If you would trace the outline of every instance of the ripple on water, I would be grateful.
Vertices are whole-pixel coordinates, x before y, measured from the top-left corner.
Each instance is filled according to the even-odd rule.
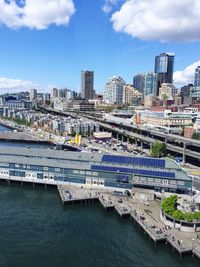
[[[185,267],[194,267],[199,266],[199,261],[191,256],[184,257],[181,261],[176,252],[173,252],[171,247],[167,245],[154,246],[154,244],[133,221],[127,219],[123,220],[114,212],[106,212],[97,204],[86,205],[62,206],[57,191],[53,189],[49,189],[37,188],[33,189],[30,187],[23,188],[13,185],[0,184],[0,208],[1,212],[0,227],[0,266],[29,267],[37,266],[42,267],[47,266],[58,267],[62,266],[73,267],[136,267],[149,267],[153,266],[172,267],[180,266]]]

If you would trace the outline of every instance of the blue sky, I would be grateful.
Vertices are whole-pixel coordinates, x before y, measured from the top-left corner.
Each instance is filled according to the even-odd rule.
[[[0,87],[2,91],[22,88],[35,86],[42,90],[47,91],[50,86],[65,87],[74,90],[80,89],[80,70],[95,70],[95,88],[98,92],[102,92],[107,79],[115,75],[119,75],[124,78],[127,83],[132,83],[133,74],[154,70],[154,57],[161,52],[175,52],[175,60],[175,82],[179,85],[185,82],[192,82],[193,68],[200,63],[200,42],[199,29],[191,35],[191,29],[186,26],[179,26],[176,16],[186,19],[190,20],[190,16],[194,16],[193,11],[188,11],[184,3],[189,1],[194,4],[198,4],[196,0],[183,0],[181,6],[176,7],[178,12],[171,14],[172,23],[168,27],[163,35],[162,22],[157,26],[155,16],[148,14],[148,8],[143,7],[143,13],[150,22],[155,21],[153,26],[143,20],[143,16],[137,17],[135,22],[132,16],[142,2],[147,5],[151,1],[143,0],[107,0],[61,0],[63,5],[74,4],[64,10],[62,6],[56,12],[58,17],[54,18],[53,10],[48,18],[42,9],[48,1],[41,0],[43,7],[37,6],[38,0],[19,1],[22,6],[20,11],[16,10],[17,5],[11,1],[0,0],[0,8],[13,4],[14,16],[10,17],[10,13],[3,9],[4,15],[0,14]],[[17,15],[27,4],[26,17],[23,21]],[[37,16],[30,17],[28,9],[28,4],[32,13],[35,7]],[[151,0],[152,8],[155,1],[155,9],[158,0]],[[195,19],[200,19],[200,10]],[[59,0],[53,0],[55,4]],[[172,2],[163,0],[167,3]]]

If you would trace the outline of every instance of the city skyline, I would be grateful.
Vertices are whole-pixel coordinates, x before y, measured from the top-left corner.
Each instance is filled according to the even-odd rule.
[[[199,4],[196,0],[190,0],[191,5],[195,7],[193,12],[184,2],[174,5],[173,1],[164,1],[157,7],[157,0],[152,1],[152,14],[148,12],[149,1],[101,0],[94,1],[70,0],[54,1],[55,5],[49,12],[49,16],[45,13],[44,6],[48,5],[48,1],[42,0],[41,4],[35,4],[38,13],[33,18],[28,9],[33,8],[35,2],[31,0],[11,2],[1,0],[0,31],[1,36],[0,53],[1,60],[0,71],[0,91],[6,88],[10,91],[20,88],[30,90],[33,86],[41,91],[48,92],[51,87],[66,88],[81,92],[81,83],[80,74],[82,70],[89,70],[94,71],[94,88],[98,94],[103,92],[106,81],[114,75],[120,76],[128,83],[132,83],[133,76],[139,73],[150,72],[154,71],[154,61],[156,56],[164,52],[173,52],[175,56],[174,71],[174,82],[179,86],[194,82],[194,70],[200,63],[198,53],[200,46],[199,40],[200,36],[199,31],[195,26],[194,18],[190,21],[190,25],[180,27],[179,31],[173,28],[177,21],[177,13],[183,21],[187,22],[193,14],[196,21],[200,20],[200,12],[196,11]],[[143,16],[151,19],[151,23],[155,22],[156,11],[163,11],[165,7],[170,11],[167,18],[171,20],[163,35],[154,23],[150,37],[148,33],[148,26],[139,14],[136,21],[129,15],[135,13],[143,2]],[[139,24],[145,26],[143,32],[136,31],[133,26]],[[160,22],[160,28],[165,27]],[[158,18],[164,23],[164,19]]]

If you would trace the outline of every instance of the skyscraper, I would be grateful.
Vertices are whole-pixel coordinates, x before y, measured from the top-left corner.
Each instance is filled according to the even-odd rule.
[[[137,74],[137,75],[133,77],[133,86],[143,94],[145,95],[143,96],[150,95],[156,95],[157,85],[157,74],[153,72],[147,72],[145,73]]]
[[[121,77],[114,76],[114,77],[108,80],[105,86],[104,93],[103,98],[104,96],[104,101],[109,104],[122,104],[123,102],[123,90],[126,83],[125,82]]]
[[[33,89],[30,90],[30,101],[32,101],[36,99],[37,99],[37,90],[33,88]]]
[[[157,85],[157,74],[153,72],[146,72],[144,75],[144,88],[143,92],[144,96],[151,95],[155,96],[156,95]]]
[[[94,72],[92,71],[82,71],[81,74],[81,94],[82,98],[87,99],[85,100],[92,99],[94,98]]]
[[[155,57],[155,74],[156,72],[158,76],[157,91],[157,95],[159,95],[159,89],[162,83],[173,83],[173,78],[174,60],[174,54],[168,53],[161,53],[161,54]]]
[[[53,98],[57,98],[59,96],[58,91],[58,89],[56,88],[52,88],[51,93],[51,97]]]
[[[144,92],[144,75],[142,74],[137,74],[137,75],[133,77],[133,86],[143,94]]]
[[[195,70],[194,81],[194,86],[200,86],[200,66],[197,66]]]

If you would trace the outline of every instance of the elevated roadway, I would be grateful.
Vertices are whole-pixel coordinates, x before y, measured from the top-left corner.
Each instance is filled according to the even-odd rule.
[[[150,145],[150,146],[154,143],[156,139],[151,137],[142,135],[140,134],[125,130],[121,129],[117,127],[112,128],[110,125],[105,123],[99,122],[99,123],[101,127],[102,128],[116,134],[121,135],[123,141],[123,137],[129,138],[126,140],[132,139],[136,139],[144,143],[146,143]],[[200,159],[200,153],[196,151],[188,150],[185,143],[183,147],[182,147],[171,144],[170,144],[167,142],[168,138],[168,134],[166,140],[162,141],[161,142],[165,143],[166,147],[167,150],[170,151],[176,152],[183,155],[183,159],[185,160],[185,156],[188,156],[194,158],[198,160]],[[178,141],[180,140],[178,136],[176,136],[176,138]]]

